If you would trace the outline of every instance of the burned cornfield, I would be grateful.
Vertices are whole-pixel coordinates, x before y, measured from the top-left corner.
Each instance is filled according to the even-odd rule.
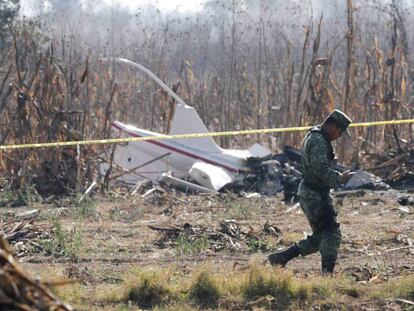
[[[103,4],[92,10],[92,3],[83,6],[75,1],[65,4],[58,1],[51,1],[52,9],[41,1],[20,4],[20,10],[29,16],[15,19],[3,28],[2,71],[1,95],[2,143],[6,145],[108,138],[111,134],[111,121],[119,119],[156,132],[168,133],[174,100],[149,79],[132,68],[124,68],[110,62],[99,62],[100,57],[121,57],[142,63],[164,81],[189,105],[196,109],[209,130],[218,131],[302,126],[319,124],[334,107],[344,110],[357,122],[412,118],[412,57],[409,52],[412,41],[407,30],[411,26],[410,4],[403,1],[371,1],[365,2],[351,1],[328,5],[319,0],[312,4],[252,2],[208,2],[193,13],[178,11],[171,16],[150,6],[137,9],[134,15],[129,7],[120,6],[114,9]],[[32,188],[43,195],[48,193],[65,194],[85,190],[95,178],[97,163],[104,152],[111,153],[111,146],[86,145],[78,147],[45,148],[34,150],[9,150],[2,152],[3,186],[16,190]],[[412,133],[412,125],[361,128],[352,130],[356,138],[341,144],[338,157],[342,163],[362,165],[371,154],[381,154],[381,149],[396,148],[400,154],[409,152]],[[273,150],[282,150],[285,145],[299,147],[303,133],[282,133],[273,135],[222,137],[218,139],[222,147],[245,147],[252,142],[261,141]],[[77,8],[90,13],[77,17]],[[67,20],[68,24],[60,24],[59,20]]]
[[[308,1],[262,0],[145,1],[49,0],[2,0],[0,8],[0,310],[72,310],[58,296],[80,310],[130,308],[254,310],[258,308],[289,310],[351,308],[412,308],[414,184],[414,35],[414,4],[409,0],[312,0]],[[318,125],[336,108],[351,118],[350,138],[341,137],[333,143],[336,154],[334,169],[339,172],[353,171],[353,178],[331,192],[344,228],[336,283],[319,277],[319,260],[299,260],[291,271],[267,268],[255,257],[287,247],[311,230],[299,204],[298,187],[303,179],[301,150],[307,127]],[[23,268],[41,276],[44,283],[31,278]],[[387,126],[379,121],[397,121]]]

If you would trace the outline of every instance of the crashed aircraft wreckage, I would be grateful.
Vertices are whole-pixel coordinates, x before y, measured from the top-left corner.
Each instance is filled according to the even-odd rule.
[[[152,140],[117,145],[113,159],[116,165],[128,172],[119,177],[125,184],[135,185],[142,180],[150,180],[155,183],[162,182],[174,187],[199,192],[217,192],[231,185],[233,189],[239,189],[258,192],[268,195],[272,195],[284,189],[289,199],[294,197],[300,178],[300,173],[286,161],[278,161],[273,158],[271,151],[259,144],[254,144],[251,148],[246,150],[224,149],[217,145],[212,137],[195,138]],[[125,59],[117,58],[107,58],[99,60],[131,66],[145,73],[163,88],[176,102],[171,129],[168,135],[209,133],[195,109],[185,104],[183,100],[153,73],[141,65]],[[115,121],[111,124],[114,136],[123,137],[141,137],[164,136],[165,134],[150,131]],[[100,170],[105,174],[109,164],[103,164]]]

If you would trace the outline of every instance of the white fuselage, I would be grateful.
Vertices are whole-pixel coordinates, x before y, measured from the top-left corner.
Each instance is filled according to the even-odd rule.
[[[124,146],[117,147],[116,155],[115,162],[126,169],[132,169],[156,158],[165,155],[163,158],[136,171],[139,173],[155,181],[161,172],[174,171],[186,174],[195,162],[203,162],[222,167],[232,174],[237,174],[247,170],[245,163],[250,154],[247,150],[232,150],[218,149],[210,152],[203,150],[191,145],[191,139],[167,139],[163,140],[153,140],[138,142],[131,142]],[[122,134],[122,136],[137,137],[166,136],[162,134],[141,129],[115,121],[112,124],[112,128]]]

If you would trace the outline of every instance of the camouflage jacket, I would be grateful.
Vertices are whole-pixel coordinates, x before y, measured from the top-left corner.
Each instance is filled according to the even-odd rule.
[[[303,141],[302,152],[302,160],[301,167],[303,179],[308,183],[321,187],[334,188],[340,181],[341,177],[341,173],[337,171],[333,168],[335,156],[331,142],[327,139],[319,126],[317,126],[310,130],[305,137]]]

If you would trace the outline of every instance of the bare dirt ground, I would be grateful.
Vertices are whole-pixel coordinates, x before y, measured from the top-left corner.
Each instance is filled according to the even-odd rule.
[[[80,310],[137,310],[137,306],[128,302],[116,303],[99,298],[104,288],[122,287],[124,280],[134,268],[145,270],[173,267],[185,275],[190,275],[206,264],[220,275],[245,269],[252,258],[261,264],[266,254],[276,249],[282,249],[310,232],[310,227],[300,209],[285,205],[280,197],[244,198],[229,194],[219,198],[212,196],[187,196],[183,194],[165,194],[144,199],[139,196],[123,196],[97,197],[82,205],[75,206],[68,202],[62,201],[49,204],[35,204],[27,208],[4,208],[0,210],[4,220],[11,221],[12,215],[28,209],[39,208],[40,214],[34,223],[56,229],[56,221],[62,226],[63,238],[69,239],[78,234],[79,244],[73,243],[67,255],[47,254],[47,247],[37,241],[34,245],[26,242],[19,256],[20,262],[29,273],[51,280],[66,277],[79,280],[80,284],[70,285],[59,290],[63,298]],[[335,278],[347,277],[359,288],[378,286],[392,282],[400,278],[414,276],[414,215],[412,206],[402,208],[397,199],[410,193],[391,190],[387,191],[366,191],[335,198],[343,237]],[[185,248],[178,243],[168,243],[162,248],[154,244],[161,236],[159,232],[149,229],[148,225],[183,227],[184,223],[216,229],[224,219],[235,219],[238,224],[257,230],[261,229],[267,221],[282,231],[280,237],[266,237],[260,250],[255,245],[240,250],[226,249],[215,251],[208,248],[208,243],[197,249]],[[381,299],[362,294],[347,294],[328,301],[314,301],[305,308],[315,310],[409,310],[412,306],[392,297],[386,297],[386,292]],[[320,277],[320,256],[315,254],[304,258],[298,258],[289,263],[286,268],[298,281]]]

